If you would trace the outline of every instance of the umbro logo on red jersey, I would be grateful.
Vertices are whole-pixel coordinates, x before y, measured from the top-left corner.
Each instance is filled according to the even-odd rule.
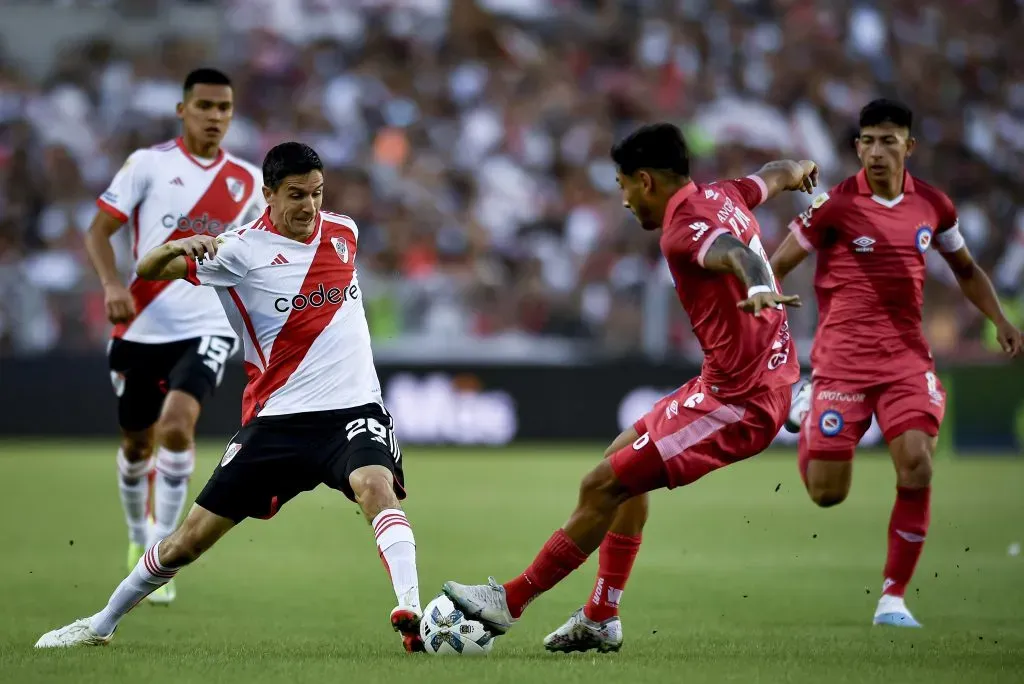
[[[179,186],[183,186],[184,184],[181,178],[180,177],[176,177],[170,181],[170,184]]]
[[[852,242],[855,247],[855,251],[861,253],[873,252],[873,246],[876,241],[868,236],[862,236],[853,240]]]
[[[271,265],[278,265],[290,263],[282,254],[277,254],[277,256],[272,260]]]

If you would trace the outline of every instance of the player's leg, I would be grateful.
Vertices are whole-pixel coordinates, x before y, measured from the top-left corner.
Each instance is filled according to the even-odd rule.
[[[555,651],[575,651],[595,649],[604,652],[620,650],[622,642],[622,628],[618,613],[622,596],[642,541],[642,531],[648,517],[649,495],[644,493],[629,499],[619,506],[611,525],[599,548],[599,565],[594,587],[587,602],[564,623],[544,639],[545,648]],[[607,459],[639,439],[638,428],[646,432],[640,421],[640,428],[633,426],[622,432],[605,451],[604,458]]]
[[[152,545],[167,536],[177,525],[183,512],[188,495],[188,485],[195,466],[195,429],[201,410],[201,403],[218,385],[223,373],[223,363],[231,352],[233,343],[230,339],[215,337],[204,337],[169,346],[177,349],[173,365],[168,374],[167,391],[155,429],[157,445],[152,507],[154,522],[148,544]],[[168,604],[176,598],[175,582],[169,582],[151,595],[148,600],[156,604]]]
[[[841,382],[816,378],[810,391],[811,400],[801,427],[798,448],[798,463],[801,477],[811,499],[818,505],[825,508],[837,505],[847,498],[851,485],[853,458],[857,444],[870,427],[875,399],[870,393]]]
[[[153,354],[154,346],[118,340],[111,340],[108,351],[111,380],[118,402],[117,408],[121,439],[116,459],[118,474],[118,489],[129,536],[127,567],[129,571],[134,568],[148,544],[147,518],[151,508],[151,479],[154,469],[155,433],[153,427],[158,418],[164,395],[160,385],[162,379],[160,366]]]
[[[44,634],[34,645],[38,648],[67,647],[81,645],[102,645],[108,643],[122,618],[144,598],[171,580],[181,568],[197,559],[237,523],[233,520],[217,515],[196,504],[180,527],[164,540],[146,551],[129,574],[112,593],[105,607],[90,618],[82,618],[64,627]]]
[[[920,625],[906,606],[904,596],[922,553],[930,522],[930,502],[933,459],[939,427],[944,413],[945,396],[937,377],[932,372],[920,377],[912,377],[887,387],[880,396],[878,410],[880,423],[891,454],[897,478],[896,496],[889,523],[887,551],[882,594],[873,619],[875,624],[915,627]]]
[[[391,416],[376,404],[353,412],[351,418],[346,418],[344,429],[337,437],[335,451],[324,479],[328,485],[340,490],[359,505],[374,534],[378,554],[389,576],[398,604],[391,612],[390,619],[393,629],[402,635],[404,648],[410,652],[425,650],[418,632],[422,614],[420,601],[415,539],[411,525],[399,502],[404,496],[404,478],[401,452],[394,434]]]

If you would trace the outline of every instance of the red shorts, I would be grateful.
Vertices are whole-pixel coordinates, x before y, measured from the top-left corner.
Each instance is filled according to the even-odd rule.
[[[610,463],[618,478],[634,495],[665,487],[670,489],[691,483],[715,470],[758,454],[770,445],[786,419],[791,404],[791,388],[787,386],[771,390],[742,401],[720,401],[696,378],[656,403],[652,410],[634,425],[639,437],[632,445],[623,448],[610,457]]]
[[[908,430],[919,430],[933,437],[937,435],[944,415],[945,405],[945,393],[937,376],[932,370],[890,383],[866,387],[849,381],[817,378],[813,380],[811,406],[801,428],[799,446],[801,459],[836,460],[852,460],[855,448],[871,424],[872,415],[876,414],[887,444]]]

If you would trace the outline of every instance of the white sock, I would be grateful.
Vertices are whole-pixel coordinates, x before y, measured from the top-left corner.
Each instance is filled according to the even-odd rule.
[[[130,541],[142,545],[147,544],[147,530],[146,513],[150,487],[148,477],[153,468],[153,457],[143,461],[129,462],[124,455],[123,450],[119,449],[117,454],[118,482],[120,497],[126,521]]]
[[[154,543],[170,535],[177,526],[188,496],[188,481],[194,469],[194,450],[175,452],[160,446],[156,456],[156,467],[154,513],[155,522],[150,543]]]
[[[416,550],[413,532],[403,511],[399,509],[387,509],[380,512],[372,522],[379,554],[390,576],[399,605],[405,607],[420,608],[416,562]]]
[[[120,583],[111,596],[105,608],[91,618],[90,625],[95,632],[102,636],[110,635],[124,616],[138,603],[148,595],[168,582],[177,573],[177,568],[169,568],[161,564],[159,560],[158,549],[155,545],[146,551],[130,574]]]

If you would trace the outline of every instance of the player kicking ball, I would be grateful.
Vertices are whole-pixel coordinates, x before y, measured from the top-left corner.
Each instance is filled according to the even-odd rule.
[[[121,620],[139,601],[165,584],[246,518],[270,518],[290,499],[323,483],[358,503],[374,531],[378,552],[389,574],[398,602],[389,619],[409,652],[424,650],[418,631],[421,614],[413,532],[398,500],[405,498],[401,454],[393,432],[392,419],[383,406],[355,265],[359,229],[350,218],[322,211],[323,165],[313,149],[294,141],[270,149],[263,163],[264,194],[269,206],[261,219],[219,237],[199,236],[173,241],[149,251],[137,264],[140,277],[154,281],[181,280],[215,288],[243,340],[245,365],[249,380],[243,395],[242,427],[229,442],[217,467],[182,524],[169,536],[148,549],[98,613],[43,635],[35,645],[42,648],[109,643]]]
[[[790,224],[791,232],[772,258],[772,266],[781,280],[813,251],[818,252],[815,281],[819,310],[819,325],[812,350],[813,382],[801,388],[794,401],[789,428],[799,431],[799,468],[809,495],[822,508],[842,503],[850,489],[854,451],[876,413],[896,470],[896,500],[891,514],[882,594],[873,617],[873,624],[920,627],[903,600],[921,554],[929,525],[933,453],[945,408],[945,397],[921,323],[927,250],[934,246],[948,263],[966,297],[996,325],[1000,346],[1013,357],[1021,351],[1021,334],[1005,317],[987,275],[975,262],[960,233],[955,207],[943,192],[906,172],[906,161],[913,151],[912,112],[901,103],[876,99],[861,110],[856,148],[863,170],[814,199],[810,208]]]
[[[623,639],[619,603],[638,551],[648,508],[648,491],[691,484],[710,472],[755,455],[767,448],[785,421],[791,402],[791,384],[799,377],[799,365],[783,305],[799,305],[799,298],[780,294],[762,245],[753,208],[784,190],[812,191],[818,177],[814,162],[777,161],[746,178],[699,185],[690,180],[688,148],[678,127],[663,123],[640,128],[614,146],[611,152],[625,203],[645,230],[661,230],[660,246],[670,268],[680,302],[688,314],[705,355],[702,374],[658,402],[648,414],[614,440],[603,461],[582,480],[577,507],[523,573],[505,583],[471,586],[448,581],[443,590],[466,614],[501,635],[518,620],[529,603],[573,572],[600,548],[598,577],[589,601],[543,641],[550,651],[618,651]]]

